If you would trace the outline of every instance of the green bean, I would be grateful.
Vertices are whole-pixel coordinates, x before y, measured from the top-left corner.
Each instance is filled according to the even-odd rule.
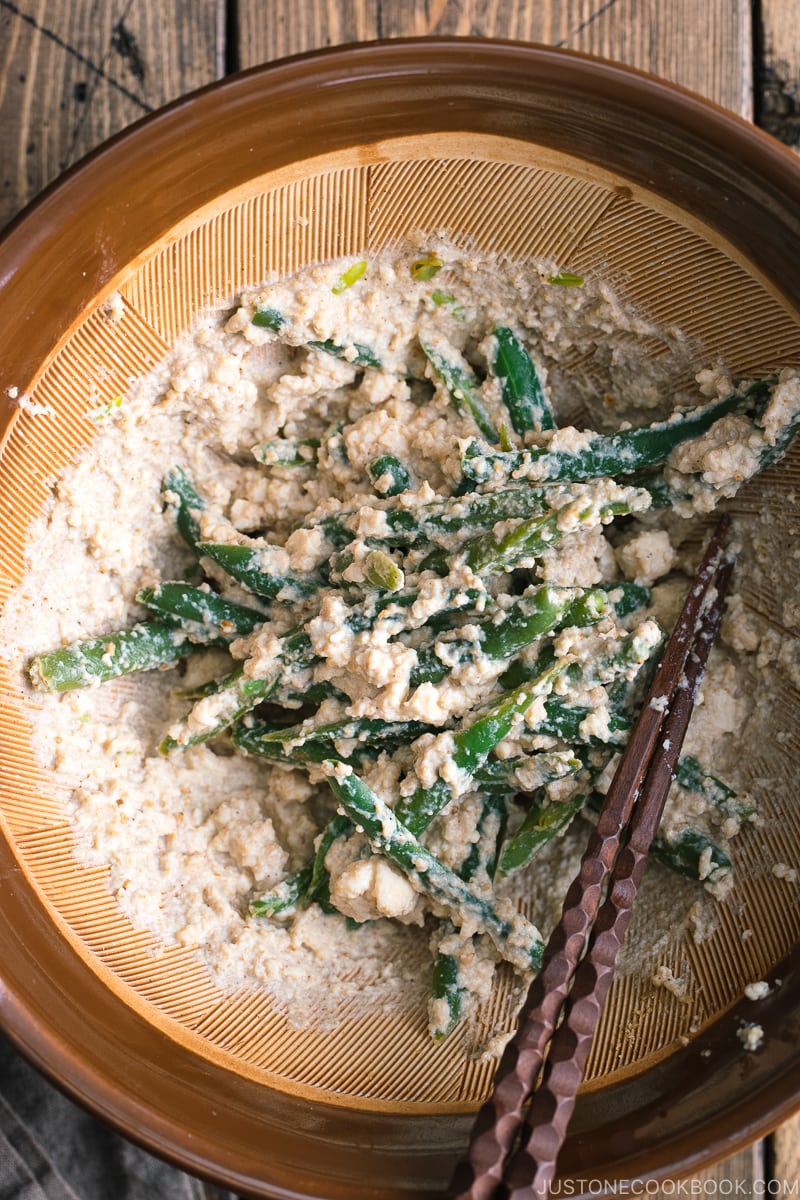
[[[312,720],[291,726],[262,727],[254,737],[252,730],[238,734],[238,744],[254,749],[256,753],[269,754],[268,746],[281,746],[288,757],[306,751],[315,746],[330,747],[336,741],[351,741],[363,745],[394,746],[414,741],[431,727],[419,721],[386,721],[379,718],[354,717],[344,717],[339,720],[315,726]],[[329,752],[328,758],[336,758],[337,754]],[[310,761],[320,761],[316,754]]]
[[[161,489],[167,502],[176,508],[176,526],[183,540],[190,548],[195,549],[201,535],[199,517],[205,509],[205,502],[196,490],[188,474],[181,467],[174,467],[163,479]]]
[[[386,454],[380,456],[370,463],[368,470],[369,475],[376,489],[381,495],[389,497],[395,496],[409,490],[412,485],[411,476],[407,467],[394,455]]]
[[[487,412],[479,395],[480,383],[467,363],[460,355],[456,355],[456,361],[450,361],[442,352],[423,340],[421,346],[435,375],[441,380],[447,391],[454,408],[461,416],[471,416],[482,435],[490,442],[496,444],[499,440],[499,434]]]
[[[536,698],[549,693],[557,677],[569,666],[569,660],[564,659],[549,667],[533,680],[491,702],[471,723],[453,734],[452,764],[459,773],[472,776],[502,739],[507,736]],[[429,787],[420,786],[408,797],[401,797],[396,806],[397,818],[415,835],[421,834],[431,821],[451,800],[453,794],[450,784],[440,777]]]
[[[463,1013],[464,1006],[470,992],[461,979],[458,958],[439,950],[435,957],[429,1006],[429,1033],[435,1042],[440,1042],[455,1028]],[[476,831],[478,836],[458,871],[459,876],[467,883],[494,878],[498,849],[502,840],[507,814],[505,801],[494,797],[485,797]],[[451,920],[445,919],[442,924],[439,940],[439,945],[456,930]]]
[[[312,872],[311,867],[305,867],[284,879],[251,903],[250,911],[253,916],[262,917],[288,916],[303,904],[311,884]]]
[[[437,905],[445,908],[454,924],[477,920],[481,928],[492,940],[501,957],[520,969],[539,969],[544,945],[538,931],[521,913],[507,918],[492,902],[476,895],[458,875],[443,865],[398,819],[395,813],[348,767],[332,762],[324,766],[329,784],[345,813],[357,828],[362,829],[374,853],[385,856],[404,873],[414,888],[432,898]]]
[[[662,833],[657,834],[651,846],[651,853],[656,860],[673,871],[693,879],[707,879],[711,881],[732,869],[732,863],[726,852],[714,842],[705,832],[692,828],[686,828],[668,838]]]
[[[278,548],[270,546],[261,548],[237,544],[198,542],[197,549],[200,554],[209,558],[234,579],[256,595],[273,599],[280,595],[284,598],[302,598],[313,594],[319,588],[319,581],[311,575],[294,573],[288,570],[273,574],[262,569],[272,553]]]
[[[585,795],[577,795],[567,800],[556,802],[537,801],[529,809],[521,826],[503,849],[498,870],[501,877],[527,866],[534,856],[542,847],[567,828],[584,804]]]
[[[315,465],[317,458],[317,454],[320,444],[320,438],[311,437],[297,440],[281,438],[275,438],[253,447],[252,452],[257,461],[268,466],[291,467],[303,467]]]
[[[569,705],[566,701],[560,698],[551,698],[546,701],[544,715],[530,731],[539,736],[548,736],[579,745],[625,745],[630,735],[632,724],[628,718],[619,712],[610,711],[607,729],[602,737],[596,733],[585,733],[582,727],[594,711],[586,707]]]
[[[253,324],[259,327],[266,328],[274,332],[278,332],[287,325],[287,320],[281,313],[274,309],[270,308],[256,309],[251,319]]]
[[[553,429],[555,425],[552,411],[543,389],[537,369],[519,338],[507,326],[498,326],[494,328],[495,352],[492,367],[495,376],[500,378],[503,402],[508,411],[512,427],[517,434],[522,436],[529,431],[540,431]]]
[[[477,530],[488,530],[500,521],[537,515],[548,509],[550,499],[556,490],[560,495],[563,489],[551,487],[538,488],[523,485],[490,492],[442,497],[423,505],[408,508],[395,506],[382,508],[385,515],[385,531],[378,537],[367,538],[368,544],[385,548],[407,548],[423,542],[451,542],[454,535],[466,535]],[[352,542],[361,509],[344,509],[333,515],[308,519],[304,526],[321,528],[330,542],[338,549]]]
[[[483,656],[493,660],[512,658],[522,649],[544,634],[559,628],[588,625],[597,622],[609,608],[605,594],[600,589],[590,589],[582,593],[580,589],[544,585],[496,615],[477,621],[481,636],[479,643],[465,642],[463,658],[467,661]],[[434,646],[419,647],[417,654],[418,660],[410,675],[410,687],[416,687],[425,682],[438,682],[449,673],[450,668],[438,655]]]
[[[725,815],[745,820],[753,816],[756,810],[754,805],[745,797],[737,793],[735,789],[707,771],[694,756],[684,755],[679,759],[675,773],[675,779],[681,788],[702,796],[716,809]]]
[[[490,759],[477,768],[472,777],[472,782],[475,790],[485,794],[509,796],[523,792],[529,792],[549,782],[579,772],[584,766],[583,762],[570,751],[557,750],[540,752],[510,759]]]
[[[168,581],[155,586],[141,589],[137,595],[137,600],[146,607],[165,616],[178,618],[185,630],[188,624],[193,635],[192,640],[201,640],[195,630],[205,631],[207,636],[222,639],[243,636],[251,633],[267,620],[266,614],[258,610],[228,601],[209,589],[208,585],[195,586],[181,581]]]
[[[499,452],[475,442],[470,443],[462,457],[462,469],[466,477],[475,481],[529,478],[540,483],[547,481],[574,481],[629,474],[664,463],[675,448],[685,441],[703,434],[721,417],[759,403],[768,392],[768,381],[759,381],[722,399],[673,415],[668,420],[608,435],[586,432],[580,435],[584,444],[574,449],[551,450],[547,447],[533,447],[518,451]]]
[[[202,647],[201,643],[191,641],[188,634],[170,623],[160,621],[141,622],[130,628],[99,637],[83,640],[34,657],[29,668],[30,678],[37,687],[52,691],[67,691],[107,681],[126,674],[171,665]]]
[[[366,758],[377,757],[377,750],[371,742],[363,741],[354,746],[348,755],[342,756],[336,753],[333,741],[341,735],[334,733],[330,736],[318,735],[302,740],[284,740],[279,736],[283,727],[276,727],[261,721],[246,725],[240,721],[232,726],[231,732],[233,744],[241,751],[275,762],[303,765],[311,763],[318,764],[327,759],[341,761],[356,767]],[[288,733],[302,727],[286,727]],[[387,745],[394,746],[387,736]]]
[[[540,516],[521,521],[509,531],[498,535],[491,531],[467,542],[461,552],[467,565],[476,573],[506,571],[529,559],[535,559],[560,544],[567,532],[573,532],[577,527],[588,528],[598,524],[607,524],[615,517],[644,509],[649,506],[649,496],[640,489],[622,488],[613,500],[597,500],[589,494],[566,498],[561,506]],[[430,555],[431,565],[436,561]],[[427,569],[436,569],[433,564]]]
[[[346,836],[353,831],[353,824],[348,816],[338,812],[332,817],[323,830],[317,841],[315,852],[311,866],[311,881],[309,887],[309,900],[329,900],[329,875],[325,862],[328,853],[335,842],[340,838]]]
[[[245,675],[242,668],[238,668],[227,677],[218,691],[196,702],[189,717],[176,724],[177,734],[167,734],[159,745],[159,750],[163,755],[172,750],[202,744],[218,736],[258,704],[270,698],[278,685],[278,669],[267,678],[253,678]],[[201,710],[199,705],[204,705],[210,721],[206,721],[199,731],[192,732],[198,723],[197,715]],[[213,699],[217,700],[213,706],[209,702]]]
[[[608,600],[617,618],[621,619],[635,612],[640,608],[649,607],[652,601],[652,593],[650,588],[644,585],[628,581],[598,583],[594,586],[606,592]]]
[[[338,344],[331,339],[313,340],[307,342],[309,346],[328,354],[352,363],[356,365],[380,369],[383,365],[372,348],[366,345],[354,342],[345,344]]]

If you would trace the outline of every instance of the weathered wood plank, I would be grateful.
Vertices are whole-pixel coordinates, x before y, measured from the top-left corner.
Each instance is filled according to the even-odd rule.
[[[357,0],[341,5],[328,0],[273,0],[266,20],[264,0],[239,0],[239,51],[242,67],[322,46],[375,38],[425,35],[490,36],[565,46],[613,59],[654,73],[705,95],[749,118],[752,114],[751,25],[749,0],[727,0],[723,3],[697,5],[696,0],[590,0],[543,0],[535,5],[511,0],[462,0],[458,3],[436,0]]]
[[[753,1185],[757,1180],[760,1186],[765,1182],[764,1142],[759,1141],[714,1166],[697,1174],[694,1178],[696,1189],[700,1185],[699,1194],[706,1196],[711,1195],[736,1195],[751,1196],[765,1193],[762,1185],[757,1192]],[[738,1193],[735,1189],[727,1191],[724,1186],[734,1181],[739,1187]]]
[[[800,1180],[800,1112],[795,1117],[784,1123],[772,1136],[772,1178],[782,1183],[795,1184]],[[779,1191],[772,1194],[781,1194]]]
[[[758,71],[758,112],[759,124],[774,136],[793,148],[800,150],[800,8],[795,0],[761,0],[761,27],[759,34],[763,55]]]
[[[103,4],[57,0],[0,0],[0,227],[48,183],[95,146],[154,108],[221,75],[224,63],[224,0],[110,0]]]

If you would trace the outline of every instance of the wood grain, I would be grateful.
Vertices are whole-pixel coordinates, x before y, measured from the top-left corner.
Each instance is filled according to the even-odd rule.
[[[751,21],[749,0],[725,0],[701,5],[694,0],[540,0],[536,4],[513,0],[449,0],[354,0],[344,5],[331,0],[275,0],[267,7],[262,0],[238,0],[239,56],[242,67],[315,48],[358,40],[428,35],[483,36],[515,39],[568,47],[624,62],[686,86],[749,118],[752,114]]]
[[[0,0],[0,228],[45,186],[103,140],[168,101],[221,75],[224,62],[224,0]]]
[[[783,1124],[772,1136],[771,1175],[775,1181],[796,1184],[800,1177],[800,1112],[795,1117]]]
[[[795,0],[761,0],[761,28],[757,31],[762,50],[762,59],[758,71],[758,121],[768,132],[796,150],[800,150],[800,7]]]

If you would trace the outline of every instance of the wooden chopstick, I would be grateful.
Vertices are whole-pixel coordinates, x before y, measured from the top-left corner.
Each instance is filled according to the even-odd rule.
[[[722,561],[730,520],[723,516],[716,527],[652,683],[573,882],[567,892],[560,920],[547,943],[540,972],[532,983],[520,1016],[517,1032],[506,1047],[496,1073],[493,1091],[477,1115],[466,1154],[457,1166],[449,1192],[453,1200],[490,1200],[505,1180],[515,1198],[547,1195],[594,1033],[611,980],[614,960],[629,920],[632,903],[658,823],[691,712],[695,692],[721,617],[724,595],[732,564]],[[548,1067],[528,1117],[523,1114],[547,1055]],[[618,855],[620,859],[599,921],[600,901]],[[597,921],[596,929],[587,951],[587,939]],[[619,855],[621,842],[628,835],[625,851]],[[560,1028],[558,1022],[566,1007],[567,1013]]]

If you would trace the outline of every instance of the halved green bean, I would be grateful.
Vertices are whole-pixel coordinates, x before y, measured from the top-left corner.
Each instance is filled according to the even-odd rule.
[[[188,624],[192,631],[205,630],[209,636],[225,639],[250,634],[267,620],[267,615],[258,610],[226,600],[205,585],[200,587],[181,581],[167,581],[156,586],[141,589],[137,595],[137,600],[146,607],[161,614],[178,619],[184,627]]]
[[[547,481],[575,481],[629,474],[664,463],[675,448],[685,441],[703,434],[723,415],[755,407],[769,392],[769,381],[759,381],[716,401],[673,415],[668,420],[608,435],[586,432],[580,434],[583,444],[576,448],[551,450],[547,447],[533,447],[518,451],[502,452],[472,441],[462,456],[462,469],[466,477],[474,481],[528,478],[540,483]]]
[[[201,535],[199,519],[205,507],[205,502],[196,489],[187,472],[182,467],[173,467],[162,480],[161,489],[168,503],[176,508],[176,526],[183,540],[190,548],[195,549]]]
[[[409,470],[396,456],[389,454],[380,456],[368,465],[368,473],[376,489],[381,495],[389,497],[395,496],[409,490],[412,482]]]
[[[189,635],[173,623],[152,621],[139,623],[130,628],[99,637],[83,640],[34,657],[28,670],[33,684],[49,691],[67,691],[107,681],[129,673],[148,670],[176,663],[180,659],[202,648],[202,643],[190,641]]]
[[[440,950],[435,957],[429,1005],[429,1032],[434,1041],[440,1042],[453,1030],[461,1018],[470,990],[462,979],[457,958]],[[458,871],[459,876],[467,883],[494,877],[497,861],[498,848],[501,843],[507,816],[505,799],[485,796],[476,832],[478,836]],[[451,920],[444,919],[440,933],[439,944],[456,930]]]
[[[585,795],[579,794],[565,801],[548,803],[543,800],[535,802],[528,811],[520,827],[504,848],[500,860],[498,872],[501,877],[528,865],[536,853],[546,844],[568,827],[585,802]]]
[[[514,432],[522,436],[527,432],[553,429],[555,425],[552,410],[543,389],[537,369],[519,338],[506,326],[498,326],[494,328],[495,351],[492,363],[493,373],[500,379],[503,402],[508,411]]]
[[[255,311],[251,319],[252,323],[256,326],[269,329],[274,332],[278,332],[286,326],[287,320],[281,313],[274,309],[270,308],[263,308]]]
[[[692,828],[686,828],[668,838],[662,833],[657,834],[651,845],[651,853],[655,859],[668,868],[695,880],[707,879],[713,882],[716,877],[731,870],[732,863],[727,853],[712,840],[705,832]]]
[[[258,548],[239,544],[197,542],[198,553],[211,559],[234,579],[256,595],[268,598],[274,598],[281,594],[289,598],[300,598],[309,596],[318,590],[319,582],[313,575],[296,573],[286,570],[276,574],[263,569],[275,547]]]
[[[280,915],[289,915],[299,907],[303,905],[311,883],[312,871],[310,867],[305,867],[287,877],[250,904],[250,911],[252,915],[260,917],[274,917]]]
[[[589,625],[598,621],[610,608],[605,595],[599,588],[586,590],[552,585],[543,585],[507,608],[476,622],[481,633],[479,643],[466,642],[462,651],[465,662],[481,655],[493,660],[513,657],[537,638],[558,628]],[[410,675],[410,687],[416,687],[425,682],[438,682],[449,673],[450,667],[436,654],[436,644],[418,648],[418,660]]]
[[[446,909],[457,928],[466,920],[476,920],[492,940],[500,956],[520,969],[537,969],[541,965],[543,942],[538,930],[520,913],[506,918],[491,901],[477,896],[457,874],[446,867],[399,821],[396,814],[348,767],[332,762],[325,767],[328,782],[345,813],[357,828],[362,829],[374,852],[387,858],[401,869],[415,889],[431,897],[437,905]]]
[[[451,544],[454,535],[467,536],[477,530],[488,530],[500,521],[537,515],[548,510],[554,487],[535,488],[525,484],[491,492],[445,497],[411,508],[396,506],[383,506],[385,529],[380,536],[367,538],[370,545],[388,548],[407,548],[426,542]],[[335,514],[319,518],[309,517],[304,526],[321,528],[334,547],[341,548],[352,542],[361,509],[344,509]]]
[[[383,366],[372,348],[366,345],[354,342],[352,343],[340,344],[329,338],[324,340],[312,340],[308,342],[309,346],[321,351],[359,366],[363,366],[379,369]]]
[[[578,527],[587,528],[612,521],[615,517],[646,509],[650,504],[649,495],[640,489],[621,488],[616,499],[595,499],[588,493],[577,498],[565,497],[559,507],[540,516],[521,521],[509,531],[498,535],[491,531],[467,542],[461,552],[467,565],[475,572],[503,572],[528,559],[539,557],[559,544],[568,532],[574,532]]]
[[[320,444],[320,438],[310,437],[301,439],[274,438],[253,447],[252,452],[257,461],[268,466],[291,467],[302,467],[313,466],[317,460],[317,454]]]
[[[493,701],[467,725],[453,734],[452,764],[460,774],[472,776],[502,739],[507,736],[536,699],[549,693],[555,681],[568,666],[570,660],[565,658],[550,666],[535,679]],[[408,797],[400,797],[395,810],[399,819],[414,835],[419,835],[452,798],[453,794],[450,784],[440,777],[429,787],[420,786]]]
[[[429,730],[429,725],[418,721],[386,721],[379,718],[355,717],[344,717],[339,720],[318,725],[313,724],[313,718],[306,722],[290,726],[261,727],[255,736],[251,730],[244,730],[237,735],[238,744],[254,748],[256,753],[264,753],[270,745],[282,747],[288,756],[315,746],[330,746],[336,741],[356,742],[363,745],[394,746],[411,742]],[[320,761],[316,755],[311,761]],[[328,754],[334,759],[337,754]]]
[[[421,345],[434,373],[442,382],[456,411],[463,416],[471,416],[482,435],[490,442],[495,444],[499,442],[499,435],[478,393],[481,385],[474,373],[465,360],[453,351],[454,361],[450,361],[444,354],[429,343],[421,341]]]
[[[675,781],[684,789],[703,796],[713,807],[725,815],[745,820],[753,816],[756,810],[751,801],[705,769],[696,758],[690,755],[684,755],[679,759],[675,773]]]

